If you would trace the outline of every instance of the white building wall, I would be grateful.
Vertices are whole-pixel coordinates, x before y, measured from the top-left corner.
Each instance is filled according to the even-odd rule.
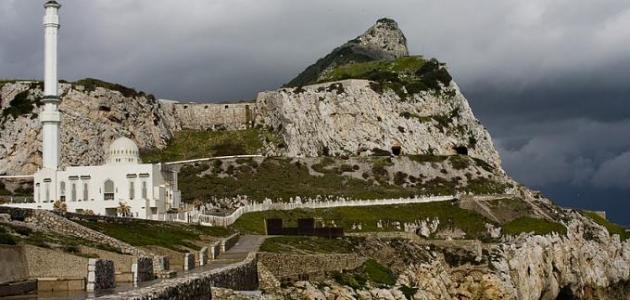
[[[68,212],[84,212],[90,209],[94,214],[115,216],[120,203],[125,203],[130,207],[131,217],[140,218],[150,218],[154,214],[164,214],[170,207],[179,208],[179,198],[176,203],[172,195],[179,195],[167,181],[160,164],[135,164],[121,165],[112,165],[70,167],[60,171],[42,169],[35,174],[35,203],[29,204],[11,204],[14,206],[46,209],[53,210],[55,200],[61,200],[66,203]],[[105,183],[108,179],[114,183],[114,198],[106,200]],[[143,190],[143,181],[146,185],[146,190]],[[134,186],[132,192],[130,186],[131,182]],[[171,172],[169,169],[164,172]]]

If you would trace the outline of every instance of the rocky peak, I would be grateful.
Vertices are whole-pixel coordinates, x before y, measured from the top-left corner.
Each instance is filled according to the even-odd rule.
[[[393,59],[401,57],[408,56],[409,52],[407,46],[407,41],[405,36],[398,26],[397,22],[391,19],[385,18],[377,20],[376,24],[369,28],[366,32],[348,43],[357,43],[359,46],[354,48],[360,51],[362,50],[385,59]]]
[[[405,36],[399,28],[397,22],[391,19],[381,18],[363,34],[335,49],[330,53],[305,69],[305,70],[284,86],[302,86],[317,83],[321,79],[324,74],[338,66],[354,63],[358,63],[379,60],[391,60],[409,55]]]

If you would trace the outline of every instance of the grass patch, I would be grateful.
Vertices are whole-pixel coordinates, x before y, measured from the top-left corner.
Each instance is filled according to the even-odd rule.
[[[485,223],[493,223],[482,216],[472,211],[459,208],[455,202],[436,202],[430,203],[400,205],[353,207],[343,207],[319,209],[300,209],[281,211],[271,211],[248,213],[239,218],[233,227],[243,233],[264,234],[264,219],[269,218],[282,218],[286,224],[295,225],[298,219],[311,217],[324,221],[328,224],[332,221],[347,232],[360,231],[366,232],[381,231],[397,231],[393,223],[413,222],[420,220],[438,218],[440,222],[439,229],[454,228],[459,228],[466,232],[468,238],[474,238],[483,236],[485,229]],[[352,230],[352,224],[362,223],[362,230]],[[383,228],[377,228],[377,223],[380,219],[383,224]]]
[[[630,239],[630,232],[626,232],[625,228],[619,225],[613,223],[602,217],[594,212],[588,211],[582,211],[583,215],[592,219],[593,221],[607,229],[610,235],[616,234],[620,235],[621,241],[626,241],[624,240]]]
[[[567,231],[566,227],[559,223],[554,222],[536,218],[528,217],[522,217],[503,225],[503,230],[505,234],[516,235],[523,233],[533,233],[537,235],[543,235],[550,234],[553,232],[555,232],[562,235],[566,235]]]
[[[253,200],[261,201],[266,198],[287,200],[291,197],[315,197],[319,195],[344,196],[359,199],[371,199],[389,197],[406,197],[414,195],[416,191],[391,185],[375,185],[367,181],[343,175],[337,167],[331,169],[327,162],[313,167],[319,171],[323,172],[323,176],[311,175],[307,165],[297,162],[293,162],[288,158],[265,158],[261,163],[254,165],[242,164],[227,170],[231,173],[230,176],[221,176],[217,167],[213,165],[211,173],[201,176],[197,175],[209,169],[210,165],[191,166],[183,167],[179,175],[179,187],[184,201],[192,201],[196,199],[207,199],[211,196],[220,197],[235,197],[239,195],[246,195]]]
[[[320,237],[282,236],[284,237],[273,237],[266,239],[259,249],[263,252],[284,253],[298,253],[302,254],[306,253],[310,254],[327,253],[353,253],[354,245],[350,238],[338,238],[332,239]]]
[[[445,68],[443,63],[438,62],[436,59],[426,60],[420,56],[409,56],[391,60],[383,60],[349,64],[339,66],[324,75],[319,82],[323,82],[336,81],[348,79],[366,79],[373,82],[369,85],[376,93],[382,93],[386,90],[390,90],[394,92],[399,96],[402,101],[407,100],[408,96],[419,93],[423,91],[430,91],[438,93],[443,92],[443,88],[448,86],[453,79]],[[445,93],[452,96],[454,91],[444,89]]]
[[[108,82],[97,79],[91,78],[85,78],[71,83],[73,86],[78,85],[83,86],[85,91],[90,92],[96,90],[97,87],[105,88],[106,89],[120,92],[124,97],[142,97],[146,96],[150,99],[155,100],[155,98],[153,95],[147,94],[141,91],[136,91],[135,89],[124,86],[119,84],[113,83]]]
[[[368,157],[364,159],[371,165],[365,168],[361,178],[352,177],[350,172],[357,172],[359,166],[350,166],[346,161],[326,157],[314,162],[311,170],[303,160],[279,157],[268,157],[263,159],[254,159],[205,163],[183,167],[179,174],[179,186],[184,201],[205,200],[211,197],[226,198],[247,195],[250,200],[259,201],[269,198],[275,201],[288,201],[290,197],[314,198],[318,196],[339,196],[356,199],[375,199],[409,197],[416,195],[452,195],[459,191],[472,192],[478,194],[503,194],[508,185],[486,178],[471,178],[467,186],[461,186],[455,181],[439,177],[428,180],[421,178],[406,178],[413,181],[413,185],[407,185],[405,180],[394,172],[389,172],[388,167],[396,164],[391,157]],[[415,155],[408,158],[419,163],[440,163],[448,159],[448,156]],[[473,161],[468,158],[469,167],[473,167]],[[313,170],[322,174],[312,175]]]
[[[139,220],[127,220],[123,223],[88,221],[76,221],[80,224],[132,245],[135,246],[159,246],[175,250],[180,251],[183,246],[195,250],[200,250],[200,247],[190,241],[199,241],[202,235],[215,236],[227,236],[231,232],[227,229],[218,227],[211,227],[183,224],[163,222],[155,222]]]
[[[154,162],[173,161],[220,156],[252,154],[257,154],[263,145],[263,141],[266,139],[270,141],[275,139],[271,133],[258,129],[248,129],[240,131],[210,131],[188,130],[177,132],[172,140],[168,144],[166,148],[147,151],[143,151],[141,157],[144,162]]]
[[[359,268],[351,272],[335,273],[333,277],[337,283],[351,287],[355,289],[366,289],[368,281],[380,287],[388,287],[394,285],[396,281],[396,277],[390,269],[380,264],[373,259],[369,259]]]

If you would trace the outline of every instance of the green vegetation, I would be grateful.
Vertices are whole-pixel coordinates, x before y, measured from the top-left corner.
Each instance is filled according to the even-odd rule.
[[[452,79],[443,64],[434,59],[427,61],[423,58],[419,56],[409,56],[391,60],[384,60],[342,65],[334,69],[325,75],[319,82],[337,81],[347,79],[365,79],[373,81],[371,88],[380,94],[386,90],[391,90],[397,94],[403,101],[407,100],[408,96],[424,91],[430,91],[438,93],[444,92],[452,96],[453,91],[449,89],[443,91],[443,87],[448,87]]]
[[[30,94],[30,90],[27,90],[17,94],[14,99],[9,102],[9,106],[5,108],[2,112],[3,119],[10,115],[15,119],[15,118],[32,113],[36,106],[40,105],[39,99],[33,100],[29,99]]]
[[[211,196],[222,197],[234,197],[238,195],[247,195],[250,199],[262,201],[266,198],[278,199],[278,197],[287,202],[291,196],[314,197],[321,195],[333,195],[352,197],[356,199],[371,199],[387,197],[405,197],[414,195],[417,191],[391,185],[375,185],[368,181],[341,175],[347,168],[328,169],[328,165],[313,166],[325,174],[323,176],[311,175],[308,166],[299,162],[293,162],[288,158],[266,158],[260,163],[250,159],[225,170],[231,176],[221,176],[219,168],[224,168],[219,164],[211,166],[206,164],[183,167],[179,175],[179,186],[182,191],[183,201],[192,201],[196,199],[207,199]],[[202,176],[197,176],[202,172],[206,173]]]
[[[297,87],[316,83],[319,77],[323,71],[328,69],[332,66],[336,66],[371,61],[380,58],[370,56],[366,54],[355,52],[355,51],[351,42],[338,48],[334,49],[331,53],[320,59],[314,64],[308,67],[295,78],[285,85],[289,87]]]
[[[151,99],[155,100],[155,97],[153,95],[147,94],[141,91],[139,92],[132,88],[129,88],[122,85],[103,81],[98,79],[90,78],[86,78],[72,83],[70,84],[74,85],[78,85],[83,86],[86,92],[90,92],[96,90],[97,86],[103,88],[120,92],[123,96],[128,97],[141,97],[145,96]]]
[[[260,160],[248,159],[233,161],[218,161],[183,167],[178,175],[184,201],[188,202],[208,199],[212,196],[221,198],[247,195],[251,200],[260,201],[269,198],[279,201],[287,201],[292,197],[340,196],[358,199],[368,199],[410,197],[416,195],[452,195],[459,191],[464,191],[479,194],[503,194],[508,185],[485,177],[469,178],[467,186],[462,184],[461,178],[447,179],[440,177],[427,180],[421,176],[417,178],[401,172],[391,172],[387,169],[394,164],[393,159],[388,156],[364,158],[371,167],[361,169],[358,165],[351,165],[343,160],[324,157],[310,167],[301,160],[281,157],[265,158]],[[413,155],[408,158],[419,163],[441,163],[447,160],[459,167],[471,168],[471,173],[476,172],[472,168],[478,165],[477,161],[467,157],[451,156]],[[363,178],[356,178],[356,172],[360,172]],[[355,172],[355,177],[349,174]],[[440,168],[437,164],[433,168]],[[321,174],[311,174],[316,172]]]
[[[266,239],[260,248],[260,251],[266,252],[281,253],[316,254],[321,253],[353,253],[354,245],[352,238],[338,238],[332,239],[320,237],[285,236],[283,237],[273,237]]]
[[[602,217],[594,212],[588,211],[582,211],[582,214],[592,219],[593,221],[607,229],[610,235],[618,234],[623,242],[627,239],[630,239],[630,232],[626,232],[625,228],[619,225],[613,223]]]
[[[391,286],[395,284],[396,278],[392,271],[388,268],[380,264],[373,259],[369,259],[359,268],[351,272],[337,273],[333,275],[334,278],[339,284],[349,286],[355,289],[364,289],[367,285],[368,281],[380,286]]]
[[[527,202],[521,199],[515,198],[504,198],[506,199],[501,199],[486,201],[487,206],[491,210],[493,215],[495,216],[503,223],[509,222],[522,217],[530,215],[533,213],[532,209]]]
[[[529,217],[522,217],[503,225],[503,230],[505,234],[516,235],[523,233],[530,233],[532,232],[537,235],[545,235],[550,233],[555,232],[562,235],[566,235],[567,231],[566,227],[562,224],[542,219],[535,218]]]
[[[95,248],[112,252],[116,252],[120,253],[119,249],[114,248],[108,245],[86,240],[72,236],[64,235],[60,235],[50,232],[45,233],[31,230],[30,228],[12,224],[4,224],[0,226],[0,244],[26,244],[44,248],[56,248],[69,253],[82,256],[87,256],[84,254],[79,252],[79,246],[85,246]]]
[[[16,243],[16,241],[10,233],[8,233],[4,227],[0,227],[0,244],[7,245],[15,245]]]
[[[343,207],[320,209],[300,209],[284,211],[271,211],[248,213],[239,218],[233,227],[243,233],[264,234],[264,220],[268,218],[280,218],[290,225],[294,225],[298,219],[311,217],[328,222],[333,221],[340,227],[349,232],[356,231],[370,232],[377,231],[395,231],[394,222],[409,222],[420,220],[438,218],[440,222],[440,229],[456,227],[466,232],[468,238],[475,238],[483,236],[485,229],[485,223],[493,223],[480,215],[472,211],[459,208],[454,202],[436,202],[431,203],[400,205],[353,207]],[[362,224],[362,230],[352,230],[352,224]],[[384,228],[377,228],[377,223],[381,219]]]
[[[209,131],[187,130],[181,131],[176,133],[174,138],[170,141],[165,149],[147,151],[141,154],[142,160],[146,162],[152,162],[175,161],[216,156],[256,154],[263,145],[263,141],[278,143],[279,138],[270,132],[259,129],[249,129],[238,131]]]
[[[201,247],[192,242],[200,240],[202,236],[226,236],[231,233],[228,229],[217,227],[210,227],[176,223],[160,222],[141,220],[126,220],[120,223],[89,221],[77,221],[82,225],[98,231],[117,239],[135,246],[159,246],[179,251],[184,247],[199,251]]]

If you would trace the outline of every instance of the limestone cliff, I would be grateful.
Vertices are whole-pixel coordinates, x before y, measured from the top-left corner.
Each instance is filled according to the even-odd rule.
[[[568,232],[565,237],[556,234],[543,236],[522,235],[499,244],[486,244],[479,248],[462,246],[463,242],[439,243],[380,239],[368,240],[358,253],[374,257],[398,272],[396,283],[391,287],[369,285],[363,288],[354,288],[329,280],[315,284],[307,282],[298,282],[286,288],[271,290],[260,298],[269,299],[419,299],[427,300],[450,299],[512,299],[517,300],[560,299],[630,299],[630,240],[621,243],[618,235],[609,236],[607,231],[575,213],[568,213],[572,220],[567,222]]]
[[[281,133],[286,143],[286,148],[277,149],[277,153],[292,156],[319,156],[323,155],[342,156],[366,155],[381,151],[391,151],[399,145],[402,154],[420,154],[451,155],[461,151],[467,152],[470,156],[481,159],[496,166],[500,166],[500,159],[489,134],[474,116],[468,103],[454,82],[449,86],[454,92],[454,96],[429,93],[416,94],[403,101],[393,90],[385,91],[381,94],[371,88],[368,80],[347,80],[345,81],[306,86],[301,89],[285,89],[260,93],[257,100],[257,108],[260,120],[256,123],[273,128]]]
[[[172,136],[173,129],[176,125],[175,119],[165,111],[161,110],[155,99],[142,93],[134,93],[127,90],[119,91],[102,87],[86,86],[76,84],[62,83],[60,87],[61,100],[60,109],[63,116],[61,130],[61,166],[99,164],[103,162],[106,148],[112,140],[122,135],[134,139],[141,149],[163,147]],[[5,84],[0,88],[0,110],[2,114],[0,132],[0,174],[33,174],[41,165],[41,127],[38,115],[41,109],[38,100],[42,94],[41,83],[19,81]]]

